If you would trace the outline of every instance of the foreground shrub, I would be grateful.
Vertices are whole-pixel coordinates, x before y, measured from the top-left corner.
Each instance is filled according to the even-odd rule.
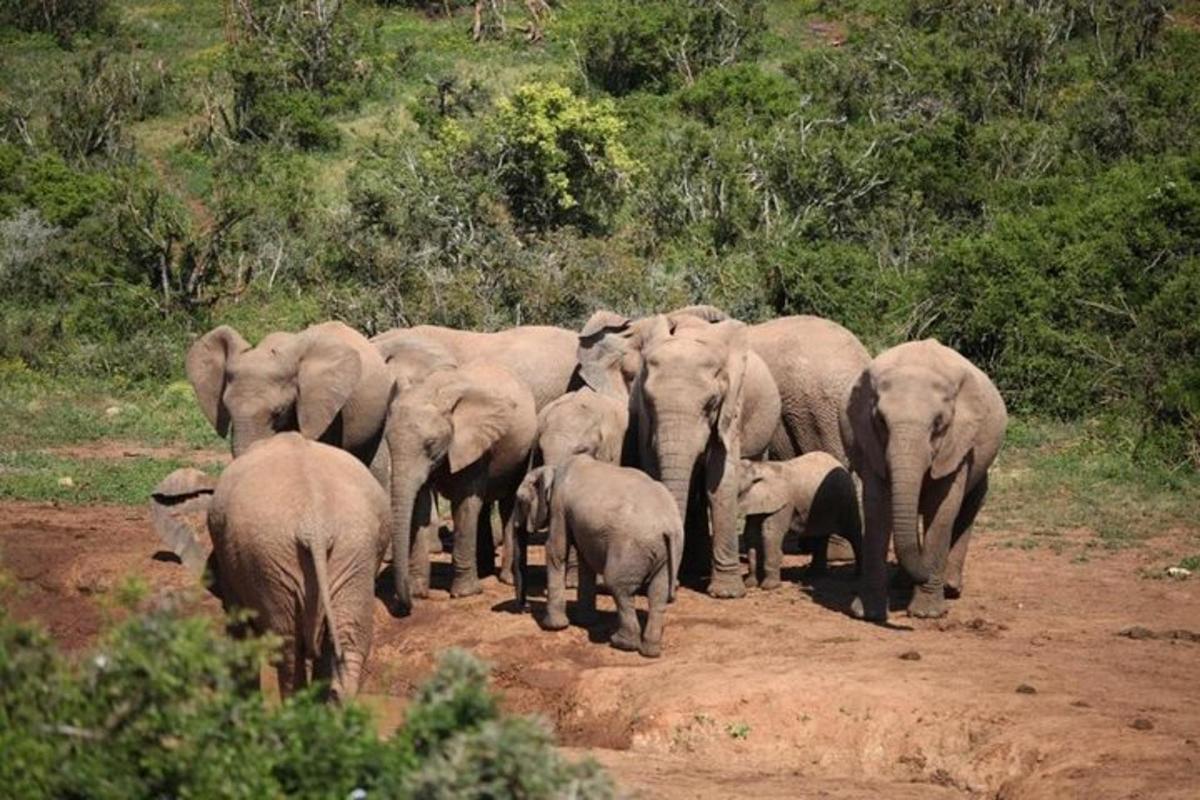
[[[93,653],[77,662],[64,659],[45,636],[0,617],[0,781],[11,796],[26,798],[82,797],[343,798],[364,793],[369,797],[523,798],[611,798],[612,786],[595,765],[563,762],[544,727],[534,721],[502,716],[486,687],[486,668],[466,653],[451,651],[408,709],[410,724],[389,739],[381,739],[368,712],[355,705],[335,709],[319,703],[317,690],[303,692],[278,705],[266,704],[258,691],[245,691],[246,682],[266,662],[267,642],[235,643],[217,632],[212,621],[161,607],[130,618],[108,634]]]

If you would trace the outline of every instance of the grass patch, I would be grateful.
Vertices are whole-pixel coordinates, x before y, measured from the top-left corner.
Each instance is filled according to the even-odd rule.
[[[36,452],[0,452],[0,499],[47,501],[75,504],[107,503],[137,505],[145,503],[153,487],[171,471],[188,465],[185,461],[176,459],[128,458],[116,460],[67,459]],[[214,472],[218,468],[210,465],[204,468]]]

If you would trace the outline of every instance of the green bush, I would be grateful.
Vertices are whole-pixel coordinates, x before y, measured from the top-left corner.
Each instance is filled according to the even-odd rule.
[[[6,0],[0,7],[0,25],[8,25],[27,31],[37,31],[49,33],[63,46],[70,46],[76,34],[96,31],[109,32],[114,26],[114,15],[109,0]]]
[[[639,90],[663,91],[681,83],[689,84],[706,69],[751,57],[759,51],[764,28],[764,3],[760,0],[735,0],[721,4],[702,0],[653,0],[632,4],[615,0],[605,0],[591,7],[578,32],[581,66],[587,79],[608,93],[620,95]]]
[[[79,797],[345,798],[364,792],[366,797],[543,798],[606,798],[614,795],[611,784],[593,763],[569,764],[558,755],[546,730],[532,721],[501,716],[486,687],[487,670],[468,654],[451,651],[406,711],[410,722],[389,739],[380,739],[370,714],[359,706],[327,707],[318,700],[319,687],[299,693],[280,705],[268,705],[258,692],[245,689],[267,658],[270,642],[235,642],[217,633],[212,622],[161,606],[123,621],[85,659],[64,659],[43,635],[0,617],[0,749],[0,780],[11,795],[24,798]]]

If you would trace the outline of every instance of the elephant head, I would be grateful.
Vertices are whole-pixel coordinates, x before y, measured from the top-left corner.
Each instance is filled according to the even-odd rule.
[[[438,469],[454,474],[476,465],[513,425],[517,408],[512,399],[491,388],[462,379],[455,370],[437,371],[409,390],[396,395],[390,409],[386,435],[391,461],[391,492],[393,519],[393,557],[397,610],[405,614],[412,607],[407,568],[414,529],[428,517],[429,510],[417,507],[418,499],[425,503],[429,495],[421,490]]]
[[[527,594],[526,567],[529,532],[547,527],[549,523],[549,512],[556,467],[548,465],[536,468],[527,473],[516,491],[513,522],[517,537],[517,557],[514,573],[514,584],[516,605],[520,610],[525,607]]]
[[[727,454],[737,455],[743,384],[748,355],[744,324],[734,320],[709,325],[680,327],[672,334],[659,334],[645,345],[643,366],[636,383],[639,445],[645,465],[665,484],[675,500],[681,517],[686,519],[688,491],[693,470],[702,457],[706,457],[706,477],[710,491],[721,481]]]
[[[371,343],[384,359],[397,391],[404,392],[421,382],[433,372],[453,369],[459,364],[451,352],[441,344],[402,329],[396,329],[372,338]]]
[[[861,475],[885,482],[890,488],[895,551],[902,566],[918,584],[929,580],[931,568],[923,553],[918,527],[920,495],[926,476],[934,482],[952,475],[972,459],[982,422],[989,412],[983,377],[966,360],[933,339],[897,346],[877,357],[852,387],[840,423],[852,463]]]
[[[175,470],[158,483],[151,494],[150,503],[152,526],[165,547],[193,574],[199,576],[208,568],[215,573],[215,560],[211,558],[212,547],[207,528],[207,516],[218,479],[194,468],[189,467]],[[220,597],[214,574],[210,576],[209,590]]]
[[[298,430],[309,439],[321,439],[359,383],[363,368],[359,354],[342,338],[334,334],[330,324],[312,327],[298,334],[277,332],[269,335],[253,348],[233,328],[223,325],[200,337],[187,352],[186,371],[205,416],[221,436],[230,436],[232,453],[236,458],[252,444],[281,431]]]
[[[773,515],[792,502],[791,492],[784,464],[780,462],[768,462],[744,460],[740,462],[738,497],[739,507],[745,515]]]

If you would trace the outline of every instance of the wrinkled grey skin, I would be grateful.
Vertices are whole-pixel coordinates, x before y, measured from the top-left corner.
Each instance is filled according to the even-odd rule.
[[[963,570],[973,521],[986,496],[988,470],[999,452],[1007,422],[1004,400],[988,377],[961,355],[933,339],[899,345],[877,356],[850,390],[841,425],[851,463],[862,480],[865,530],[862,586],[851,610],[855,616],[885,622],[888,610],[886,560],[888,544],[893,535],[898,561],[917,585],[907,611],[914,617],[937,617],[945,614],[945,596],[957,597],[963,587]]]
[[[533,397],[537,411],[567,391],[576,368],[575,355],[577,340],[575,332],[551,326],[520,326],[497,332],[464,331],[438,326],[420,325],[409,328],[397,328],[378,335],[371,340],[377,347],[385,348],[397,340],[423,339],[437,344],[459,364],[477,360],[506,368],[527,386]]]
[[[207,510],[207,525],[212,545],[213,591],[227,608],[253,611],[248,630],[258,634],[273,633],[283,640],[277,671],[280,690],[284,697],[307,685],[309,661],[314,662],[312,678],[330,681],[331,699],[342,702],[355,696],[372,643],[375,578],[390,537],[390,514],[386,492],[361,462],[342,450],[305,439],[300,433],[285,432],[250,446],[226,468],[213,489],[211,478],[195,471],[176,471],[158,486],[152,500],[157,532],[173,550],[190,534],[180,529],[181,520],[164,509],[184,502],[192,512]],[[203,559],[188,560],[193,569],[203,569]],[[236,626],[231,632],[242,636],[249,631]]]
[[[378,480],[386,481],[386,463],[380,447],[393,382],[380,355],[362,335],[340,322],[328,322],[310,327],[299,333],[275,332],[253,348],[230,326],[220,326],[198,339],[187,352],[186,371],[204,414],[220,435],[229,437],[235,458],[254,443],[282,431],[299,431],[302,435],[349,451],[375,471]]]
[[[641,365],[631,395],[637,421],[639,462],[651,475],[660,479],[675,499],[681,518],[687,520],[693,475],[700,469],[709,525],[688,532],[688,536],[702,536],[711,528],[711,576],[707,591],[715,598],[739,597],[746,593],[738,558],[737,507],[738,470],[741,459],[763,457],[778,423],[780,411],[779,395],[762,361],[747,350],[744,324],[732,320],[714,324],[699,322],[677,325],[671,331],[662,325],[642,344]]]
[[[826,545],[832,533],[839,532],[846,536],[857,558],[861,550],[861,523],[857,491],[849,471],[831,454],[815,451],[786,461],[764,462],[742,461],[739,490],[739,505],[746,518],[746,540],[750,548],[750,570],[745,584],[768,590],[780,587],[784,536],[792,529],[803,537],[819,538],[809,569],[817,574],[826,569]]]
[[[533,399],[527,387],[506,369],[487,362],[473,362],[454,369],[436,371],[393,399],[386,435],[392,465],[393,561],[396,565],[410,564],[410,570],[394,568],[395,591],[393,613],[405,614],[411,609],[410,573],[419,570],[427,577],[419,592],[427,588],[428,558],[420,565],[411,562],[412,541],[419,528],[429,520],[430,511],[419,507],[431,487],[451,502],[454,526],[452,597],[460,597],[480,593],[478,555],[493,556],[490,548],[483,554],[477,548],[480,513],[486,503],[499,500],[505,539],[505,560],[510,573],[513,554],[512,521],[513,494],[526,469],[537,428]]]
[[[683,525],[673,499],[663,486],[640,471],[601,462],[587,455],[575,455],[557,466],[539,467],[528,474],[517,491],[517,521],[522,527],[535,528],[549,524],[550,536],[547,546],[548,602],[543,627],[555,631],[568,626],[565,599],[565,571],[568,546],[579,551],[579,620],[585,625],[595,617],[596,575],[602,575],[616,602],[621,625],[610,641],[614,648],[637,651],[648,658],[660,656],[666,608],[671,595],[683,544]],[[644,631],[639,625],[633,596],[644,588],[650,606]],[[524,604],[523,590],[518,590],[518,605]]]
[[[538,440],[534,455],[534,465],[557,465],[573,454],[585,453],[608,463],[619,463],[629,418],[628,401],[602,394],[585,386],[577,390],[565,394],[544,407],[538,414]]]

